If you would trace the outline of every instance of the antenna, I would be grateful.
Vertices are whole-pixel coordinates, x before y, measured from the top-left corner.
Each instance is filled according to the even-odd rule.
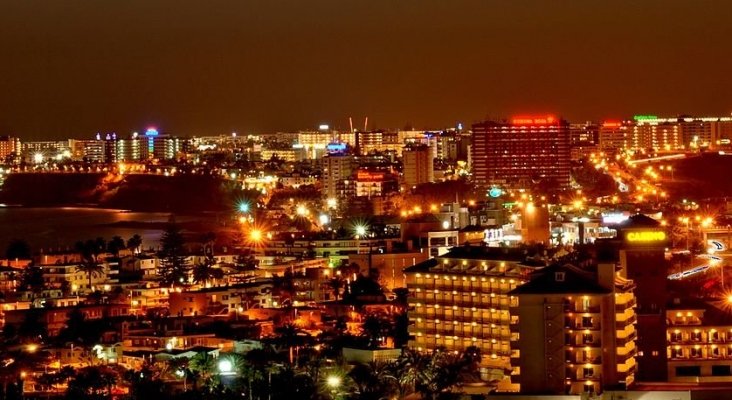
[[[366,115],[364,125],[364,131],[365,131],[369,130],[367,128],[368,122],[368,118]]]
[[[350,132],[353,133],[354,133],[354,131],[352,117],[349,117]]]

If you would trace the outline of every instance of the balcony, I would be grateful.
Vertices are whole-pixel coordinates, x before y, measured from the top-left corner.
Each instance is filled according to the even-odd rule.
[[[625,312],[628,308],[631,308],[636,307],[637,304],[635,299],[634,299],[622,304],[616,304],[615,309],[616,313],[621,313]]]

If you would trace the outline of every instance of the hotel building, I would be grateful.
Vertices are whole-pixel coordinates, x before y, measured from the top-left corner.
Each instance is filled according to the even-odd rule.
[[[570,128],[567,122],[553,116],[542,117],[517,117],[508,122],[487,121],[473,125],[471,158],[473,179],[479,185],[499,185],[510,188],[526,188],[541,182],[547,186],[562,189],[568,188],[570,180]]]
[[[529,282],[510,292],[508,296],[517,296],[519,305],[512,309],[512,318],[518,318],[519,324],[514,326],[512,365],[519,365],[514,370],[512,381],[520,384],[521,393],[534,394],[565,394],[598,393],[605,389],[625,389],[634,381],[635,363],[635,304],[632,282],[616,275],[614,265],[597,265],[597,270],[583,269],[568,264],[564,265],[559,264],[536,271]]]
[[[482,353],[481,376],[484,381],[498,381],[498,391],[517,391],[516,385],[512,384],[508,375],[511,370],[511,337],[511,325],[518,323],[517,318],[509,315],[509,307],[517,305],[517,298],[508,293],[522,284],[534,267],[524,264],[525,255],[517,249],[510,250],[494,248],[462,246],[454,248],[448,252],[404,270],[410,295],[409,330],[411,338],[409,346],[420,351],[432,351],[443,346],[449,351],[461,352],[472,345],[478,347]]]

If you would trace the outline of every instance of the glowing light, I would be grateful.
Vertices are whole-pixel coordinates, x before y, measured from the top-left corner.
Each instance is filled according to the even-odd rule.
[[[366,234],[367,230],[366,226],[362,225],[359,225],[355,227],[355,231],[356,235],[361,236],[367,235]]]
[[[340,377],[333,375],[326,377],[326,384],[330,387],[334,389],[340,387],[342,381]]]
[[[442,228],[445,229],[449,229],[450,227],[450,222],[446,220],[442,222]]]
[[[325,225],[329,223],[330,221],[330,219],[328,215],[326,214],[320,214],[319,219],[321,225]]]
[[[639,232],[630,232],[626,234],[627,241],[632,242],[655,242],[662,241],[666,240],[666,233],[662,231],[643,231]]]
[[[517,125],[543,125],[552,124],[558,121],[554,115],[547,115],[545,116],[521,116],[512,118],[512,124]]]
[[[42,153],[35,153],[33,157],[34,163],[39,164],[37,163],[42,163],[44,159],[44,157]]]
[[[150,127],[146,130],[145,135],[146,136],[158,136],[159,134],[158,130],[154,127]]]
[[[38,345],[36,344],[29,344],[28,346],[27,344],[26,350],[31,353],[33,353],[38,350]]]
[[[243,202],[239,204],[238,208],[240,212],[245,213],[249,212],[250,208],[250,207],[249,203]]]
[[[261,230],[259,229],[252,229],[250,233],[250,239],[254,242],[260,242],[263,238],[263,234]]]
[[[224,374],[231,373],[233,369],[233,366],[230,360],[226,359],[223,359],[219,361],[218,366],[219,371]]]
[[[331,209],[333,209],[337,207],[337,199],[333,198],[328,198],[326,202],[327,207]]]

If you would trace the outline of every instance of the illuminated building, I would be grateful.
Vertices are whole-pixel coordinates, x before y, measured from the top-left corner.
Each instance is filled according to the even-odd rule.
[[[667,245],[666,235],[660,224],[653,219],[644,215],[637,214],[616,225],[617,235],[614,239],[599,239],[595,241],[598,251],[598,262],[602,265],[606,264],[618,267],[620,277],[634,281],[635,287],[634,293],[637,301],[637,357],[638,369],[636,375],[637,381],[656,382],[665,381],[667,377],[666,328],[667,268],[665,257],[665,249]]]
[[[678,124],[673,122],[658,122],[653,120],[640,118],[642,119],[636,119],[636,123],[632,128],[630,136],[629,147],[632,149],[649,149],[670,151],[684,149],[681,130]]]
[[[367,198],[384,196],[390,193],[397,192],[399,189],[396,177],[388,171],[374,171],[361,169],[357,171],[352,182],[355,186],[355,196],[358,197],[368,197]]]
[[[322,167],[323,187],[323,196],[326,198],[334,198],[338,199],[343,197],[338,188],[340,184],[350,179],[356,164],[354,156],[347,154],[343,154],[333,153],[323,157],[321,163]]]
[[[109,144],[102,140],[82,140],[83,146],[83,161],[93,163],[100,163],[105,162],[105,150],[108,145]]]
[[[632,125],[617,121],[606,121],[599,127],[598,136],[598,146],[601,151],[606,151],[621,150],[630,148],[630,138],[632,130]]]
[[[8,136],[0,136],[0,163],[4,163],[9,156],[19,156],[21,152],[21,143],[19,138],[12,137]]]
[[[732,382],[732,317],[729,301],[723,300],[709,302],[699,299],[680,299],[676,298],[670,303],[666,311],[666,317],[668,324],[666,335],[668,343],[667,347],[668,365],[668,379],[672,382],[684,382],[727,383]]]
[[[461,352],[472,345],[482,350],[481,378],[488,381],[498,381],[498,390],[517,390],[505,373],[511,370],[511,338],[517,334],[511,332],[511,325],[518,322],[516,317],[509,316],[509,307],[517,307],[517,298],[508,293],[523,283],[527,275],[533,268],[522,263],[526,257],[519,251],[482,247],[463,247],[454,248],[446,254],[433,258],[406,269],[407,285],[410,294],[409,331],[411,338],[409,346],[419,351],[432,351],[443,346],[449,351]]]
[[[604,389],[625,388],[634,381],[635,361],[635,321],[633,283],[615,274],[615,266],[611,264],[599,265],[596,271],[585,270],[568,264],[559,264],[537,271],[530,281],[508,293],[518,298],[518,306],[511,309],[511,318],[518,318],[518,324],[511,325],[514,333],[512,363],[517,367],[511,380],[520,384],[521,393],[563,394],[597,393]]]
[[[433,155],[431,147],[426,145],[410,145],[405,146],[402,154],[404,182],[410,188],[417,185],[434,181]]]
[[[375,131],[370,131],[366,132],[356,132],[355,134],[356,146],[355,146],[357,154],[362,155],[367,155],[373,153],[392,152],[400,156],[404,143],[403,136],[399,134],[399,132]]]
[[[658,149],[673,149],[688,148],[692,149],[701,148],[712,148],[729,145],[732,138],[732,117],[696,117],[684,116],[669,118],[661,118],[649,115],[639,115],[634,118],[638,125],[644,127],[645,131],[652,131],[656,136],[655,141]],[[662,143],[664,131],[669,139],[671,133],[675,134],[673,142]]]
[[[21,151],[22,157],[32,164],[36,156],[40,154],[44,159],[51,158],[55,159],[67,152],[70,156],[71,152],[69,141],[30,141],[21,143]]]
[[[569,186],[570,170],[569,123],[553,116],[541,117],[516,117],[510,122],[501,122],[489,121],[473,125],[471,162],[474,181],[480,185],[498,184],[510,188],[527,188],[539,183],[552,188],[564,189]]]

